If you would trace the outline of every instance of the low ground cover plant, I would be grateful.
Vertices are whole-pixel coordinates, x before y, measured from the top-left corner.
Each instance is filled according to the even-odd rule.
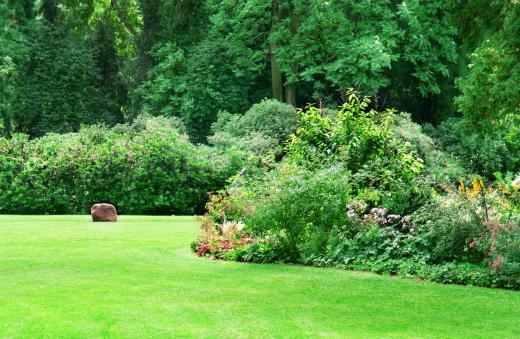
[[[328,266],[427,279],[439,282],[520,289],[520,272],[519,185],[513,176],[495,174],[494,178],[472,174],[472,168],[454,154],[445,152],[437,141],[427,134],[406,115],[398,115],[390,110],[379,112],[371,108],[370,100],[350,92],[346,103],[335,113],[312,107],[299,112],[298,128],[287,141],[282,160],[272,165],[270,169],[251,176],[236,176],[227,189],[217,193],[207,205],[208,212],[203,219],[202,235],[192,246],[199,255],[231,260],[258,262],[291,262],[307,265]],[[225,231],[231,225],[234,232]]]

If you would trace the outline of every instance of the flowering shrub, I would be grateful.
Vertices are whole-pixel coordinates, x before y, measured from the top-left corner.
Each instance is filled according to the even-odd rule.
[[[439,282],[520,289],[520,213],[518,185],[520,181],[506,174],[493,185],[485,185],[480,177],[466,184],[468,176],[458,161],[437,148],[432,138],[422,135],[408,118],[397,118],[392,111],[378,112],[369,109],[369,101],[350,94],[347,102],[336,115],[314,107],[300,112],[300,127],[287,143],[285,159],[251,175],[234,177],[228,189],[212,196],[199,241],[193,248],[199,255],[239,261],[258,262],[288,262],[362,270],[433,280]],[[425,157],[425,164],[417,157],[418,153]],[[461,177],[457,186],[455,177]]]
[[[346,214],[352,221],[358,224],[363,225],[373,223],[380,226],[385,226],[397,224],[400,222],[404,225],[408,225],[410,219],[409,215],[402,218],[399,214],[390,214],[386,208],[380,207],[376,207],[372,208],[366,213],[364,213],[367,207],[367,205],[364,201],[360,200],[354,200],[347,205],[347,210]]]
[[[504,183],[498,183],[496,187],[490,186],[486,187],[481,179],[475,179],[470,187],[466,187],[462,181],[459,185],[459,194],[463,197],[467,204],[469,209],[473,212],[481,226],[481,231],[477,238],[469,244],[469,249],[480,249],[484,254],[488,267],[495,271],[499,271],[512,277],[520,277],[520,231],[517,219],[519,189],[519,185],[514,181],[510,184]]]
[[[191,245],[193,252],[200,256],[212,256],[216,258],[225,258],[225,253],[238,247],[243,247],[248,244],[255,243],[257,240],[250,236],[244,229],[245,225],[240,222],[225,220],[219,224],[213,220],[208,213],[205,216],[198,218],[201,231],[200,235]],[[207,204],[210,206],[214,204],[214,199]]]
[[[221,189],[228,178],[241,169],[231,153],[213,153],[206,147],[191,144],[174,119],[141,117],[132,125],[121,125],[110,128],[99,126],[84,128],[80,132],[60,135],[50,134],[40,138],[29,140],[27,136],[17,135],[10,139],[0,138],[0,213],[39,213],[44,214],[89,212],[93,203],[106,202],[114,204],[120,213],[131,214],[192,214],[203,211],[208,191]]]

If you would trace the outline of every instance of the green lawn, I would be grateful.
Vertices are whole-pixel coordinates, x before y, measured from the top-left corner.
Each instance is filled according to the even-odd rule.
[[[436,284],[346,271],[282,265],[260,265],[215,261],[196,257],[189,251],[189,243],[197,235],[197,227],[191,217],[120,217],[120,222],[109,224],[91,223],[88,216],[0,216],[0,337],[75,337],[79,338],[108,337],[291,337],[295,338],[323,336],[344,337],[427,337],[506,338],[520,337],[520,292]]]

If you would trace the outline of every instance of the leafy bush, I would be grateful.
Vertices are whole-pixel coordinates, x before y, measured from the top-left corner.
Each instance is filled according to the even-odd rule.
[[[325,166],[339,162],[343,164],[357,176],[357,182],[359,186],[376,186],[385,185],[392,181],[409,180],[416,176],[421,170],[423,166],[422,161],[410,150],[409,146],[399,141],[395,136],[390,127],[395,124],[395,114],[390,110],[379,112],[367,109],[370,102],[368,98],[361,98],[353,92],[349,92],[347,101],[341,108],[335,117],[324,115],[322,110],[312,107],[300,112],[300,126],[297,133],[293,135],[287,148],[289,160],[303,165],[310,168]]]
[[[431,261],[435,263],[456,260],[470,260],[469,246],[482,232],[483,228],[477,217],[471,211],[460,197],[455,193],[445,196],[436,196],[412,215],[412,224],[417,230],[429,245],[431,252]],[[473,261],[478,261],[482,259],[483,253],[478,253]]]
[[[217,120],[212,127],[213,135],[208,138],[209,143],[216,149],[222,151],[232,150],[242,159],[243,169],[241,174],[250,177],[257,177],[273,167],[275,162],[281,158],[282,154],[280,145],[296,130],[297,118],[295,107],[274,100],[264,100],[254,105],[244,115],[232,114],[225,112],[220,112]]]
[[[326,243],[330,231],[336,227],[342,226],[347,220],[344,211],[345,205],[351,198],[351,173],[340,165],[313,172],[288,164],[283,164],[275,171],[271,172],[261,186],[255,187],[255,211],[246,221],[256,235],[267,237],[273,237],[282,243],[287,253],[295,260],[299,260],[302,253],[320,251]]]
[[[245,114],[241,115],[231,114],[227,112],[221,112],[219,113],[217,122],[213,124],[212,129],[214,133],[225,133],[240,138],[247,137],[254,133],[258,133],[274,140],[279,144],[286,140],[292,133],[296,131],[296,126],[298,121],[295,108],[292,106],[285,104],[273,99],[268,100],[266,99],[258,103],[253,105]]]
[[[243,262],[264,263],[279,262],[283,262],[283,250],[269,242],[253,242],[255,243],[247,244],[244,246],[240,246],[236,247],[229,251],[224,254],[224,258],[228,260],[239,261]]]
[[[519,171],[520,165],[520,118],[511,115],[505,117],[497,122],[495,126],[481,132],[476,132],[474,127],[470,126],[464,119],[451,119],[447,120],[440,125],[435,134],[446,150],[461,159],[464,164],[474,173],[480,173],[491,179],[495,172]]]
[[[148,214],[190,214],[202,211],[207,198],[207,192],[221,188],[229,177],[238,171],[240,165],[231,154],[213,153],[209,148],[193,146],[184,134],[179,133],[177,120],[142,117],[132,125],[122,125],[111,128],[96,126],[83,129],[78,133],[60,135],[50,134],[40,138],[31,140],[22,135],[16,135],[12,140],[0,139],[0,209],[2,213],[79,213],[88,211],[93,202],[106,202],[114,204],[121,213]]]
[[[460,161],[453,154],[443,151],[437,141],[424,132],[422,126],[413,122],[409,114],[405,113],[401,113],[396,118],[396,122],[392,127],[392,129],[398,139],[405,143],[424,160],[425,174],[430,182],[437,184],[455,183],[459,178],[467,176],[466,170]]]
[[[429,177],[421,176],[415,178],[410,182],[405,184],[398,182],[389,184],[387,189],[381,193],[380,201],[380,205],[395,214],[403,215],[407,215],[414,212],[425,204],[430,201],[432,195],[433,189],[430,184]]]

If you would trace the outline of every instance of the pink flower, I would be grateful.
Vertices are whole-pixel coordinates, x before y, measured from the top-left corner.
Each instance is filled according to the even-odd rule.
[[[493,270],[497,270],[501,265],[503,261],[503,257],[500,255],[498,255],[495,259],[492,265]]]

